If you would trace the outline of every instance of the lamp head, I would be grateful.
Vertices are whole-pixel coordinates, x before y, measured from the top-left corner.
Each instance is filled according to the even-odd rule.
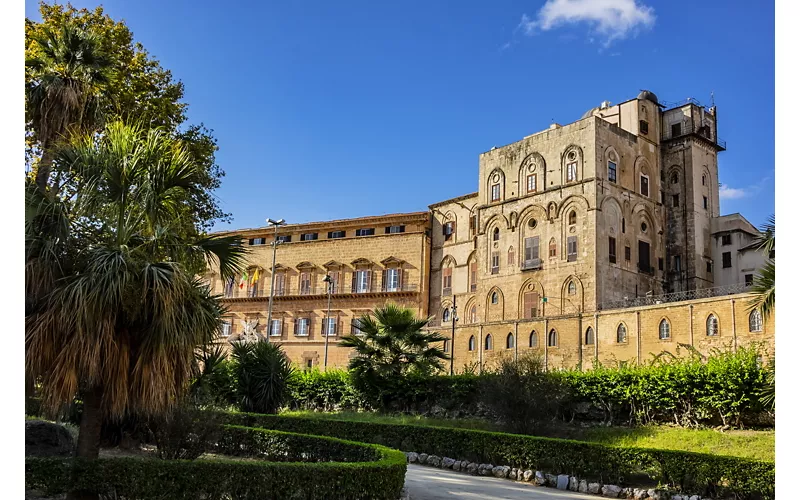
[[[284,219],[274,220],[270,218],[268,218],[267,221],[268,224],[275,225],[280,225],[286,222],[285,221]]]

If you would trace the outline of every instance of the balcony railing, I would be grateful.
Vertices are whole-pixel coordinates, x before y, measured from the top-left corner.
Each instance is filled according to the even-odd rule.
[[[379,293],[389,293],[414,292],[418,290],[418,284],[404,284],[392,287],[387,284],[383,284],[379,286],[361,287],[344,286],[334,287],[332,295]],[[325,286],[312,287],[299,286],[297,287],[284,287],[275,289],[274,297],[294,297],[327,295],[327,290]],[[223,299],[258,298],[269,298],[269,288],[265,290],[259,289],[254,292],[250,290],[236,290],[232,293],[223,295]]]
[[[614,301],[609,301],[600,305],[598,309],[604,310],[662,304],[666,303],[683,301],[744,293],[748,291],[752,285],[744,284],[737,284],[719,287],[699,289],[688,291],[675,292],[667,294],[630,298]]]
[[[672,125],[665,124],[662,133],[662,140],[668,140],[693,134],[697,135],[717,145],[722,149],[726,149],[726,142],[714,136],[715,132],[711,127],[692,123],[690,122],[682,122]]]
[[[534,270],[542,268],[542,260],[538,258],[534,258],[536,259],[525,260],[522,265],[522,270]]]

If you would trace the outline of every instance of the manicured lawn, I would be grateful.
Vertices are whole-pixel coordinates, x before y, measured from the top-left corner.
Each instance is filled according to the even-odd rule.
[[[595,427],[587,428],[562,424],[541,430],[538,434],[543,436],[581,440],[619,446],[630,446],[700,452],[775,461],[775,431],[736,430],[723,432],[707,429],[689,429],[667,426],[647,426],[634,428],[624,427]],[[407,415],[383,415],[372,413],[342,412],[336,413],[298,412],[287,412],[283,415],[311,416],[315,418],[344,419],[380,423],[411,424],[483,430],[502,431],[500,427],[488,421],[477,419],[444,419]]]

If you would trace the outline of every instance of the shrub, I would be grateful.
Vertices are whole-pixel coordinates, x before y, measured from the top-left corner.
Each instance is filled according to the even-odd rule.
[[[322,372],[317,369],[306,371],[295,371],[288,384],[289,395],[288,400],[290,408],[296,410],[329,411],[368,409],[367,403],[351,382],[350,375],[347,371],[334,369]]]
[[[680,487],[684,491],[712,495],[761,496],[774,499],[774,463],[740,458],[688,452],[628,447],[617,447],[585,442],[474,430],[424,426],[250,414],[227,414],[227,420],[233,423],[294,432],[333,436],[344,439],[380,444],[401,450],[432,454],[481,463],[501,464],[519,468],[539,470],[622,484],[643,473],[664,483]]]
[[[269,457],[274,459],[303,460],[303,462],[267,462],[260,460],[205,459],[192,461],[121,458],[90,460],[40,459],[26,458],[26,486],[53,495],[67,491],[74,485],[78,490],[115,498],[135,498],[140,500],[195,499],[219,500],[232,498],[311,499],[345,498],[362,499],[397,499],[402,489],[406,470],[405,456],[400,452],[379,446],[316,436],[306,436],[260,429],[225,428],[217,449],[240,456]]]
[[[223,347],[217,346],[213,348],[207,348],[195,354],[194,376],[191,383],[189,393],[194,404],[201,407],[213,407],[228,408],[236,403],[236,383],[234,362],[227,359]]]
[[[288,395],[288,382],[294,371],[289,360],[279,346],[270,342],[234,343],[232,353],[235,363],[234,369],[237,381],[237,396],[240,408],[244,411],[255,411],[263,413],[275,413],[283,406]]]
[[[209,442],[213,442],[219,433],[220,419],[217,414],[204,412],[182,406],[178,406],[172,413],[165,418],[153,421],[149,424],[156,444],[158,457],[162,459],[185,459],[192,460],[197,458],[205,452]]]

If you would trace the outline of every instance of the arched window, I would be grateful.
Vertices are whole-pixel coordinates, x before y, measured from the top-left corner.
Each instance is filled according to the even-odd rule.
[[[627,330],[624,324],[620,323],[618,326],[617,331],[617,342],[619,343],[623,343],[627,341]]]
[[[508,250],[508,266],[514,266],[515,264],[515,253],[514,248],[512,245]]]
[[[706,332],[707,336],[718,336],[719,332],[719,323],[717,317],[713,314],[708,316],[706,323]]]
[[[670,324],[666,319],[662,319],[659,325],[659,339],[664,340],[668,340],[670,337]]]
[[[538,347],[538,336],[536,331],[532,330],[529,337],[529,347],[534,348]]]
[[[447,338],[443,343],[443,352],[447,353],[448,351],[449,353],[449,348],[450,346],[449,341]]]
[[[576,213],[574,210],[570,212],[568,218],[568,223],[569,225],[573,225],[576,224],[576,220],[577,216],[576,217]]]
[[[515,339],[514,338],[513,333],[509,332],[507,336],[506,343],[506,348],[509,349],[514,348],[515,343]]]
[[[704,173],[702,176],[702,185],[706,186],[706,177]]]
[[[491,334],[487,334],[487,335],[485,339],[485,350],[492,350],[493,344],[492,338]]]
[[[623,217],[622,222],[622,231],[623,235],[625,233],[626,225],[625,219]]]
[[[587,328],[585,335],[585,345],[592,345],[595,343],[594,334],[593,328],[591,326]]]
[[[442,321],[445,322],[449,322],[450,320],[451,315],[450,314],[450,309],[449,307],[445,307],[442,313]]]
[[[671,176],[671,183],[673,184],[677,184],[678,182],[678,176],[677,172],[673,172]]]
[[[472,336],[470,336],[468,343],[468,350],[470,351],[474,351],[475,349],[475,339],[474,335]]]
[[[491,296],[491,304],[495,305],[499,303],[499,296],[497,292],[493,292]]]
[[[763,318],[760,310],[756,309],[750,313],[749,318],[749,332],[761,332],[763,329]]]
[[[473,305],[470,310],[469,317],[469,322],[472,323],[477,323],[477,306]]]
[[[556,330],[555,329],[551,329],[548,335],[548,346],[551,347],[557,347],[558,343],[558,339]]]
[[[575,295],[576,293],[576,286],[573,280],[568,283],[568,294],[571,295]]]
[[[496,227],[493,231],[493,238],[492,236],[493,241],[499,241],[500,237],[500,229]]]
[[[554,259],[557,255],[557,251],[556,242],[555,238],[551,238],[550,242],[549,243],[549,257]]]

